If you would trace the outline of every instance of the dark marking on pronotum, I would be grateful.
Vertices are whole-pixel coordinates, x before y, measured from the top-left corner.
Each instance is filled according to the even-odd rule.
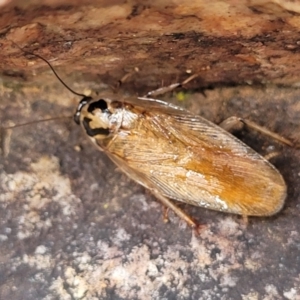
[[[107,110],[108,106],[107,107],[107,102],[105,100],[101,99],[99,100],[94,102],[90,104],[88,108],[88,112],[92,113],[94,110],[98,108],[99,109],[102,111],[103,111]]]
[[[93,121],[89,118],[85,117],[82,123],[85,129],[87,134],[92,137],[98,135],[106,135],[106,136],[110,134],[110,132],[109,128],[96,128],[94,129],[90,128],[89,123],[91,121]]]

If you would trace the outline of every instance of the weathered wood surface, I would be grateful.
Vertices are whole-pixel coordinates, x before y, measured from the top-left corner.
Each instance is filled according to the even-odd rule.
[[[194,87],[205,87],[228,84],[277,83],[288,85],[299,83],[300,63],[300,19],[298,15],[300,4],[294,3],[294,7],[285,8],[286,1],[281,1],[280,5],[268,2],[264,6],[262,1],[213,1],[209,4],[205,1],[157,1],[135,1],[68,1],[63,4],[47,1],[42,4],[13,7],[13,3],[2,7],[0,22],[0,33],[1,53],[0,70],[8,75],[21,76],[35,71],[40,73],[48,68],[40,61],[30,62],[10,41],[14,42],[28,50],[35,51],[50,60],[65,75],[80,73],[94,80],[107,79],[107,73],[115,79],[122,77],[125,71],[136,67],[140,68],[140,75],[135,78],[136,83],[147,87],[159,84],[161,80],[172,82],[178,77],[182,78],[187,70],[201,73],[201,78],[190,85]]]

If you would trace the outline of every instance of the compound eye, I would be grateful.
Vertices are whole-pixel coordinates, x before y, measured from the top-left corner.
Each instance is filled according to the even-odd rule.
[[[80,122],[80,117],[82,108],[89,103],[92,99],[91,97],[87,97],[87,96],[82,99],[81,100],[78,105],[75,113],[73,117],[74,120],[79,126]]]
[[[93,102],[89,105],[87,110],[88,110],[89,113],[91,113],[96,109],[101,109],[99,110],[103,111],[107,110],[108,106],[107,107],[107,102],[105,100],[101,99],[100,100]]]

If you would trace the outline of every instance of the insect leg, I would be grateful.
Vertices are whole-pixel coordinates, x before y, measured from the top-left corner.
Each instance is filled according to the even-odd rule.
[[[267,136],[272,138],[277,141],[287,145],[291,147],[295,146],[294,145],[291,141],[283,137],[276,133],[271,131],[266,128],[259,125],[251,121],[233,116],[234,117],[230,117],[219,124],[219,126],[226,130],[230,132],[243,129],[245,126],[249,128],[257,131]]]
[[[132,71],[127,73],[119,80],[118,81],[117,86],[112,88],[116,90],[118,91],[118,90],[122,85],[124,83],[128,80],[128,78],[132,77],[135,74],[139,72],[139,70],[136,66]]]
[[[247,227],[249,222],[249,219],[247,215],[242,215],[242,220],[244,225]]]
[[[3,157],[7,157],[10,151],[10,143],[12,131],[12,129],[10,129],[0,128],[0,137],[1,147],[0,147],[2,154]]]
[[[151,191],[157,199],[159,199],[165,206],[173,211],[179,217],[183,220],[190,226],[193,228],[197,229],[199,226],[192,218],[179,208],[170,200],[155,190],[151,190]]]
[[[269,161],[270,160],[280,155],[281,153],[277,151],[273,151],[275,152],[271,152],[263,156],[265,159]]]
[[[187,79],[180,83],[175,83],[168,86],[159,88],[155,90],[149,92],[144,96],[142,97],[155,97],[159,95],[166,94],[164,93],[170,92],[177,88],[178,87],[183,86],[197,77],[198,77],[199,74],[196,73],[188,77]]]
[[[124,83],[129,78],[140,71],[139,70],[136,66],[132,71],[125,74],[119,81],[120,85]]]
[[[169,214],[169,208],[164,206],[163,207],[164,211],[163,212],[163,219],[164,223],[168,223],[169,221],[168,212]]]

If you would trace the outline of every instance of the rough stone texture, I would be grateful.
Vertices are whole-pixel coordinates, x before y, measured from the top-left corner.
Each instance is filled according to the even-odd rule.
[[[146,191],[121,173],[103,154],[91,146],[80,129],[69,118],[17,128],[12,132],[8,155],[0,160],[0,299],[292,299],[300,299],[300,226],[299,222],[300,204],[300,150],[280,145],[255,133],[243,132],[238,136],[263,155],[274,150],[279,152],[279,156],[272,160],[284,177],[288,186],[288,196],[284,210],[272,218],[250,218],[247,226],[240,217],[183,205],[182,208],[206,226],[198,236],[170,212],[170,223],[163,224],[161,205]],[[118,92],[134,95],[187,77],[186,70],[201,73],[200,79],[191,82],[187,87],[202,91],[173,94],[171,101],[218,123],[231,115],[247,117],[289,138],[299,141],[300,92],[297,88],[299,80],[299,6],[297,1],[244,1],[212,1],[208,4],[200,1],[192,5],[187,1],[122,2],[116,1],[70,1],[58,7],[53,1],[37,2],[24,4],[20,1],[17,9],[14,2],[1,7],[0,30],[1,56],[0,67],[2,74],[1,85],[0,116],[1,124],[20,123],[57,116],[72,114],[78,100],[60,85],[43,62],[21,52],[11,41],[28,50],[36,52],[48,58],[67,83],[79,92],[93,90],[101,92],[108,90],[125,74],[137,66],[141,71],[128,79]]]

